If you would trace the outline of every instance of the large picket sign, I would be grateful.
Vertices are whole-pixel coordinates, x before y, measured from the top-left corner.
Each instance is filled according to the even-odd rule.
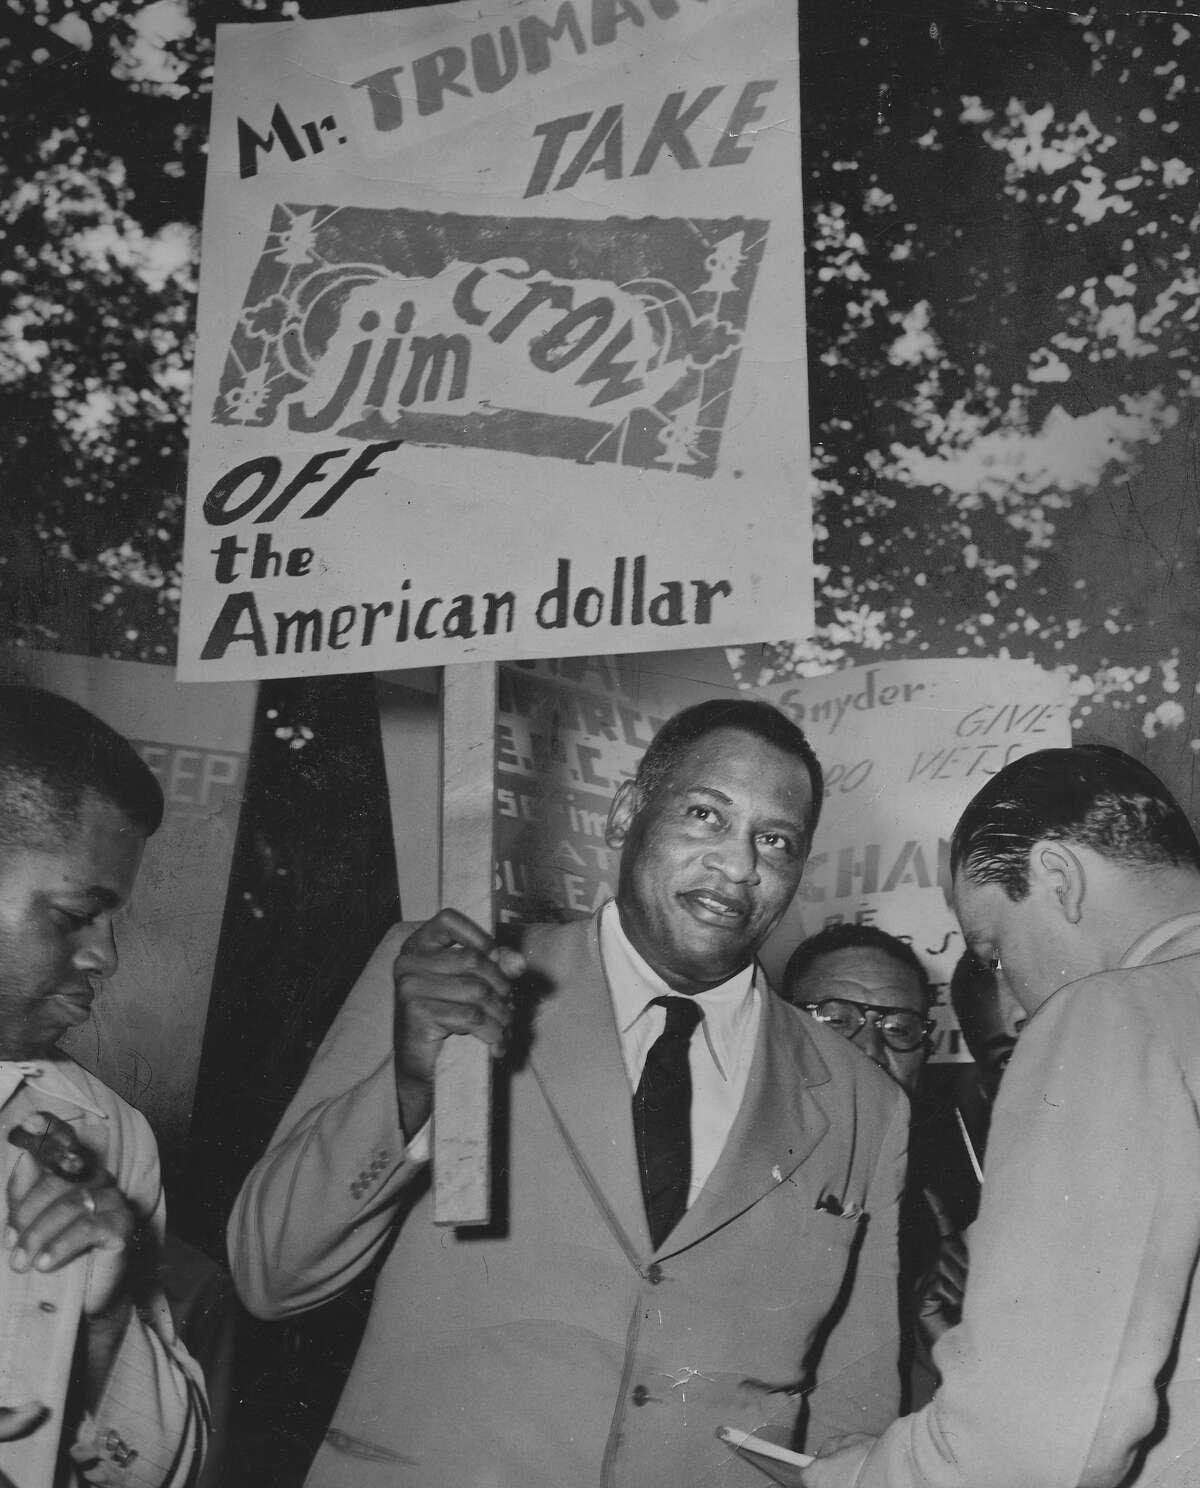
[[[807,632],[811,620],[796,21],[792,0],[474,0],[335,20],[220,28],[205,210],[179,675],[197,680],[394,669],[452,662],[702,647]]]

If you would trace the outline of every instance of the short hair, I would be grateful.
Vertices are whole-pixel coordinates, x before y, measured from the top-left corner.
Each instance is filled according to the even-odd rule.
[[[74,831],[85,796],[92,792],[122,812],[145,837],[151,836],[161,823],[164,804],[161,786],[128,741],[86,708],[53,693],[25,684],[0,684],[0,844],[11,846],[45,846],[48,840],[64,840]]]
[[[933,992],[928,972],[909,944],[874,925],[849,922],[840,922],[828,926],[801,942],[792,952],[786,964],[782,980],[783,998],[796,1005],[812,999],[802,998],[795,989],[815,960],[824,955],[850,948],[876,949],[890,956],[894,961],[915,973],[927,1008],[933,1002]]]
[[[1011,900],[1020,901],[1029,894],[1029,858],[1034,844],[1045,839],[1084,845],[1110,861],[1136,870],[1185,866],[1200,871],[1200,843],[1184,811],[1159,778],[1143,764],[1113,746],[1093,744],[1036,751],[1010,762],[988,781],[966,807],[953,833],[950,858],[951,876],[961,871],[972,884],[999,884]]]
[[[728,729],[748,734],[787,753],[804,764],[810,780],[811,798],[807,826],[810,843],[818,823],[824,792],[823,771],[810,743],[799,726],[778,708],[760,700],[745,698],[715,698],[690,706],[673,715],[659,730],[644,753],[635,776],[635,784],[643,802],[650,798],[679,763],[688,748],[710,733]]]

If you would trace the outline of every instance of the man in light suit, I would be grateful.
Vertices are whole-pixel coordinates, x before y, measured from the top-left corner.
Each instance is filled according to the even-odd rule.
[[[879,1431],[895,1414],[898,1395],[895,1234],[907,1115],[896,1085],[837,1036],[774,996],[754,958],[799,884],[821,801],[821,770],[803,734],[779,711],[751,700],[711,701],[674,716],[611,806],[607,839],[622,850],[617,898],[588,921],[528,930],[519,955],[452,910],[388,934],[357,983],[236,1206],[228,1229],[234,1273],[245,1302],[263,1318],[316,1306],[381,1261],[369,1322],[350,1379],[308,1480],[312,1488],[729,1488],[762,1482],[761,1474],[714,1438],[719,1424],[757,1431],[788,1444],[803,1413],[812,1445],[849,1430]],[[426,1156],[434,1057],[447,1034],[470,1033],[500,1050],[513,1027],[513,987],[535,1003],[527,1041],[511,1036],[496,1108],[502,1112],[506,1217],[486,1230],[449,1232],[431,1227]],[[687,1044],[690,1156],[675,1213],[656,1242],[639,1178],[639,1093],[682,1002],[704,1015]]]
[[[961,1325],[944,1334],[933,1354],[943,1381],[932,1403],[871,1439],[841,1445],[793,1478],[809,1488],[1133,1488],[1193,1488],[1200,1479],[1200,1309],[1193,1295],[1200,1235],[1200,844],[1181,809],[1152,772],[1115,749],[1092,747],[1040,751],[1007,765],[974,797],[955,830],[951,853],[956,910],[969,948],[1002,978],[1028,1016],[993,1106],[979,1216],[968,1234],[969,1264]]]

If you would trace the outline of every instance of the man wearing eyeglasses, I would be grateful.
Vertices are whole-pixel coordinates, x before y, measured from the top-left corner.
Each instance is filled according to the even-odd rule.
[[[875,926],[852,924],[831,925],[805,941],[790,956],[783,976],[783,996],[853,1043],[859,1050],[893,1077],[911,1098],[915,1095],[928,1050],[928,1038],[934,1023],[929,1017],[930,987],[924,968],[909,945]]]

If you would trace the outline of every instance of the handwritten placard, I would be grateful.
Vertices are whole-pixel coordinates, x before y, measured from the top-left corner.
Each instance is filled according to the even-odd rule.
[[[460,661],[694,648],[808,632],[812,616],[802,281],[796,14],[786,0],[502,0],[486,12],[464,3],[318,21],[220,28],[205,209],[179,673],[186,680],[396,669]]]
[[[939,993],[935,1058],[968,1058],[945,998],[950,976],[965,946],[950,906],[949,841],[960,813],[977,790],[1005,764],[1034,750],[1071,744],[1070,699],[1066,677],[1019,661],[951,659],[891,662],[765,687],[759,694],[779,706],[803,726],[826,770],[827,800],[801,890],[763,955],[769,972],[777,976],[794,946],[808,935],[838,920],[870,923],[912,942]]]

